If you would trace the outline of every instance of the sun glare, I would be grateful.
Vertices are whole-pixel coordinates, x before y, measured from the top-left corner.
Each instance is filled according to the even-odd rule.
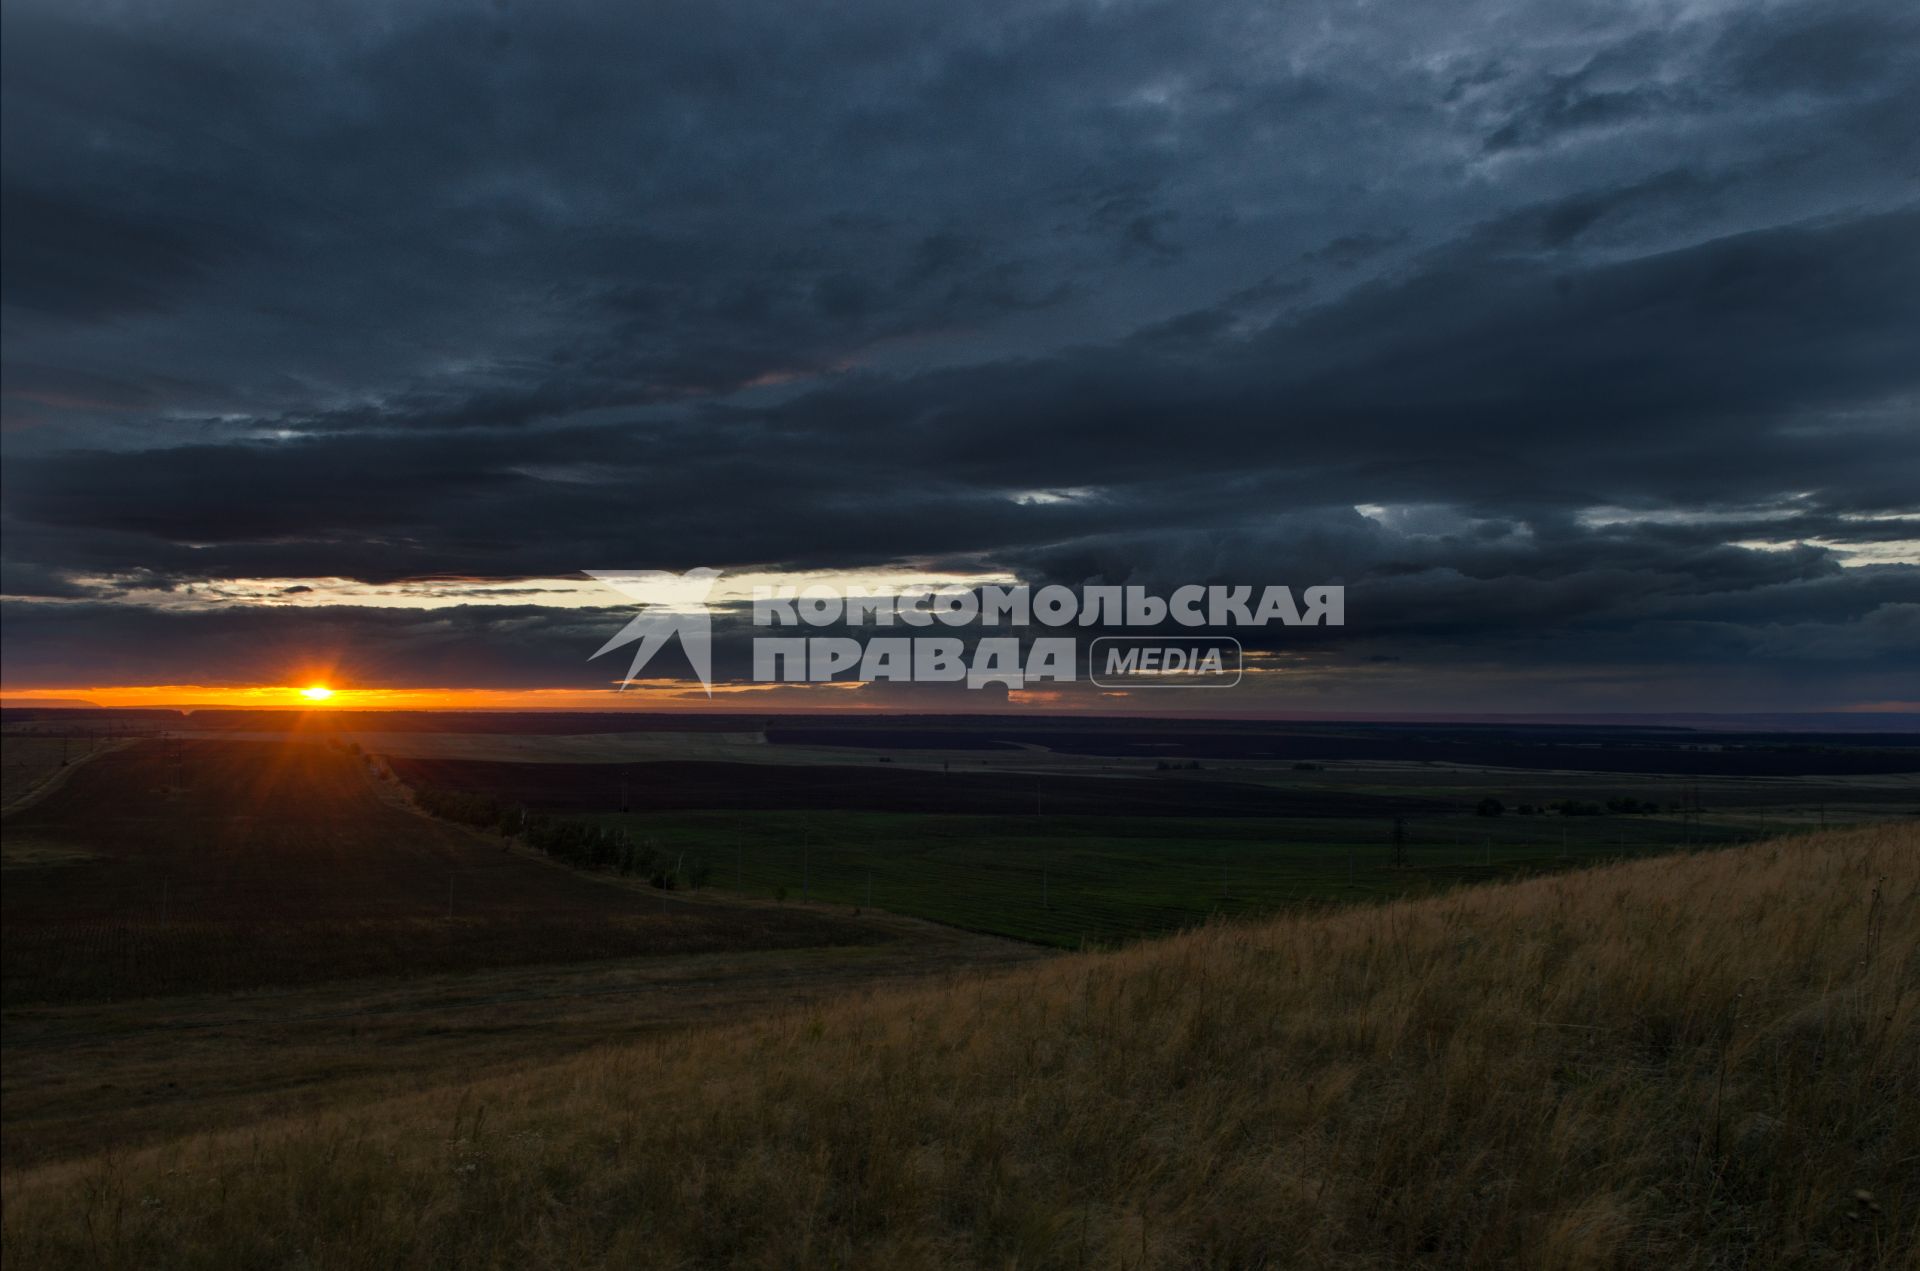
[[[311,685],[300,689],[300,696],[309,701],[316,702],[323,702],[333,697],[333,690],[323,685]]]

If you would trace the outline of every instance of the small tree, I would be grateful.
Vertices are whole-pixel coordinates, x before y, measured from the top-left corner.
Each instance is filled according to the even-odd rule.
[[[1503,815],[1505,810],[1503,802],[1494,797],[1489,796],[1480,800],[1476,806],[1476,815],[1484,817],[1497,817]]]

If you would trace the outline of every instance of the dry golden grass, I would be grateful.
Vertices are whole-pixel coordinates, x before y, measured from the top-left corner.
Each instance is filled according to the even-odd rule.
[[[1569,874],[1407,903],[1219,927],[1117,953],[1068,958],[991,980],[875,996],[772,1020],[605,1051],[451,1091],[23,1172],[5,1181],[5,1256],[17,1266],[955,1266],[1913,1267],[1920,1238],[1920,833],[1880,828]]]

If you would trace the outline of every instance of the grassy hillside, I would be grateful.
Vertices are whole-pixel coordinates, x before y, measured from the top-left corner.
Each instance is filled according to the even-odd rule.
[[[461,1089],[13,1174],[5,1179],[5,1257],[17,1266],[414,1265],[1074,1266],[1911,1267],[1920,1237],[1920,833],[1880,828],[1609,867],[1408,902],[1220,926],[1115,953],[1072,956],[1005,976],[892,994],[538,1067]]]

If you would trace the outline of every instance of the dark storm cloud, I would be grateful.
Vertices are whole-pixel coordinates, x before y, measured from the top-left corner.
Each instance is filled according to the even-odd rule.
[[[1729,82],[1744,92],[1763,95],[1791,92],[1825,96],[1870,95],[1874,86],[1912,73],[1911,53],[1920,21],[1911,7],[1845,5],[1759,9],[1736,18],[1719,39]]]
[[[221,249],[188,228],[130,218],[112,211],[41,194],[29,189],[8,187],[0,197],[0,217],[7,225],[0,265],[6,279],[6,302],[30,312],[96,323],[126,314],[170,311],[179,295],[211,270]]]
[[[1869,669],[1917,598],[1914,565],[1862,565],[1915,536],[1912,474],[1920,469],[1920,197],[1913,130],[1920,23],[1893,2],[1697,11],[1671,19],[1525,3],[1407,6],[1361,18],[1338,4],[859,5],[798,19],[789,7],[465,6],[366,7],[310,23],[184,3],[131,12],[21,1],[5,12],[5,586],[10,606],[7,683],[48,683],[115,646],[239,648],[247,629],[381,650],[379,675],[464,673],[480,683],[577,683],[577,615],[155,612],[101,597],[220,578],[527,579],[616,566],[857,567],[910,559],[1076,582],[1346,581],[1359,630],[1323,655],[1356,665],[1635,667],[1723,650]]]

